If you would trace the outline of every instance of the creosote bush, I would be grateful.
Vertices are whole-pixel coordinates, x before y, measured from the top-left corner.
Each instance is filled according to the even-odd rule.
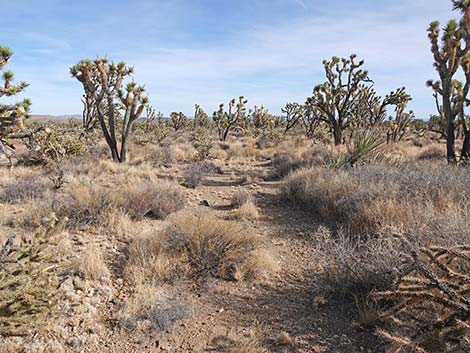
[[[212,277],[228,280],[256,279],[270,273],[276,269],[276,264],[261,238],[252,233],[249,229],[237,223],[221,220],[209,214],[196,215],[184,213],[178,213],[170,217],[170,225],[162,231],[144,235],[135,239],[129,246],[129,260],[126,267],[126,273],[135,281],[139,282],[146,281],[153,282],[174,280],[178,278],[190,278],[197,281]]]

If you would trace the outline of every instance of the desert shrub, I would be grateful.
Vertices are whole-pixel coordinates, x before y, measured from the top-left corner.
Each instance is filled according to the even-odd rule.
[[[341,231],[335,234],[325,227],[320,227],[314,236],[317,247],[318,258],[324,259],[322,265],[325,270],[323,279],[328,287],[332,288],[335,295],[365,297],[371,290],[382,290],[390,288],[393,282],[396,269],[402,264],[400,256],[402,249],[396,239],[385,237],[376,237],[372,239],[358,239],[347,235]]]
[[[196,215],[180,213],[170,217],[170,225],[162,231],[145,235],[134,241],[129,248],[129,260],[126,267],[126,273],[136,281],[151,281],[170,280],[180,277],[190,278],[197,281],[212,277],[230,280],[253,279],[275,270],[276,265],[260,237],[256,236],[247,228],[237,223],[218,219],[211,215]]]
[[[147,285],[137,286],[133,296],[126,301],[124,307],[118,315],[119,322],[126,328],[130,330],[134,330],[147,324],[147,329],[157,331],[169,331],[174,326],[176,322],[189,318],[193,315],[193,309],[189,304],[183,303],[171,298],[164,296],[156,287]]]
[[[280,153],[275,154],[271,161],[272,169],[270,177],[272,179],[284,178],[293,172],[301,169],[316,166],[324,166],[330,164],[337,152],[332,151],[328,146],[322,145],[324,146],[314,146],[313,148],[309,148],[305,150],[299,149],[294,149]]]
[[[285,180],[283,187],[283,194],[292,201],[311,212],[320,219],[335,227],[344,227],[352,232],[367,233],[389,226],[402,228],[407,226],[416,225],[416,221],[425,224],[429,217],[433,218],[453,208],[463,210],[468,206],[469,194],[459,186],[468,183],[470,178],[465,169],[442,168],[419,164],[407,164],[400,166],[394,166],[383,163],[362,165],[346,170],[339,170],[328,168],[314,168],[297,172]],[[426,174],[421,170],[426,167]]]
[[[145,155],[144,160],[156,166],[163,166],[168,167],[176,162],[176,154],[173,148],[169,145],[165,145],[161,147],[156,149],[151,149],[149,153]]]
[[[254,202],[254,198],[250,192],[243,189],[239,189],[232,195],[231,200],[231,206],[234,207],[239,207],[248,202]]]
[[[54,195],[50,195],[29,205],[27,210],[23,217],[23,225],[29,227],[35,227],[41,224],[44,217],[53,212],[59,217],[68,219],[67,226],[73,228],[80,228],[88,226],[93,226],[106,228],[111,226],[110,222],[112,213],[116,211],[117,205],[111,190],[92,184],[86,183],[72,184],[63,194]]]
[[[167,182],[156,184],[149,182],[133,182],[128,186],[124,187],[120,192],[120,203],[122,210],[135,220],[140,220],[146,217],[158,219],[164,219],[171,213],[175,212],[183,208],[185,203],[185,199],[183,193],[176,187]]]
[[[214,164],[210,162],[206,161],[202,161],[189,164],[183,169],[183,177],[184,183],[187,187],[191,188],[195,188],[202,183],[207,176],[213,173],[220,171],[220,169]]]
[[[95,185],[86,185],[80,184],[74,186],[64,195],[52,201],[52,206],[56,213],[69,219],[68,224],[73,227],[94,226],[107,226],[110,214],[116,207],[116,203],[113,197],[112,191]]]
[[[48,188],[46,183],[40,178],[31,175],[17,179],[15,182],[5,185],[2,190],[0,194],[0,200],[11,203],[24,201],[30,199],[36,199],[42,197]]]
[[[52,247],[54,247],[56,234],[62,230],[63,222],[59,222],[53,215],[46,226],[38,229],[31,239],[23,238],[18,246],[15,242],[14,237],[9,238],[0,249],[0,336],[7,335],[27,335],[44,327],[44,320],[51,312],[55,305],[57,283],[53,275],[54,266],[51,261]]]

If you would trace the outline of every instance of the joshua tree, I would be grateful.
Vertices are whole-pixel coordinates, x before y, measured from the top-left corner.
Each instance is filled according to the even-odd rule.
[[[284,115],[285,127],[284,134],[285,134],[290,130],[296,126],[301,118],[302,118],[304,111],[304,106],[298,103],[287,103],[285,107],[281,109],[282,113],[286,115]]]
[[[323,121],[328,124],[333,132],[335,146],[343,143],[343,131],[350,125],[351,120],[354,116],[353,109],[359,96],[359,92],[363,84],[372,82],[369,77],[368,72],[362,69],[364,61],[356,61],[356,55],[352,54],[349,59],[334,57],[329,61],[323,60],[327,81],[324,83],[316,86],[313,91],[313,95],[309,97],[306,104],[317,109]]]
[[[172,112],[170,115],[171,125],[176,132],[182,129],[185,125],[188,119],[187,118],[185,114],[181,112]]]
[[[379,125],[387,118],[387,109],[392,106],[394,106],[396,111],[405,109],[408,103],[412,99],[410,95],[405,92],[405,87],[400,88],[387,94],[383,100],[376,92],[373,86],[364,86],[366,85],[360,87],[357,98],[355,101],[355,105],[352,110],[355,116],[352,122],[356,125],[368,127],[374,127]]]
[[[402,104],[397,106],[395,114],[395,118],[390,117],[388,123],[387,142],[394,142],[401,141],[405,135],[411,124],[414,118],[414,114],[413,111],[405,112],[406,104]]]
[[[456,162],[455,143],[455,136],[456,120],[459,116],[462,121],[465,115],[464,110],[464,105],[469,102],[467,98],[470,87],[470,0],[453,0],[454,10],[458,10],[462,13],[462,17],[459,23],[455,20],[450,20],[444,30],[440,41],[439,38],[440,32],[439,21],[432,22],[428,29],[428,34],[431,44],[431,49],[434,59],[434,65],[439,75],[440,81],[434,82],[429,80],[427,84],[433,89],[436,100],[439,113],[445,119],[446,125],[447,155],[447,159],[450,164]],[[460,66],[465,74],[465,83],[463,84],[454,79],[454,78]],[[461,154],[464,158],[470,154],[470,133],[463,148]]]
[[[144,87],[138,85],[133,81],[129,83],[123,88],[123,82],[125,78],[131,76],[134,70],[123,62],[116,64],[110,62],[105,58],[99,58],[93,61],[87,60],[83,60],[79,62],[74,66],[70,68],[71,75],[82,83],[85,92],[85,96],[89,96],[93,97],[92,109],[96,109],[96,115],[107,143],[111,151],[112,158],[116,162],[126,162],[127,143],[132,125],[140,116],[148,102]],[[118,141],[117,134],[118,124],[122,124],[120,136],[120,149],[118,149]]]
[[[311,138],[315,137],[315,133],[319,127],[321,123],[321,121],[318,110],[315,107],[311,106],[305,106],[303,109],[303,113],[301,117],[301,119],[305,132],[306,137]]]
[[[239,127],[243,125],[246,118],[246,110],[245,106],[248,101],[242,96],[240,96],[237,103],[236,99],[231,100],[228,105],[228,111],[224,111],[224,104],[221,104],[218,111],[214,112],[212,118],[217,127],[220,141],[226,141],[230,131],[236,127]]]
[[[23,120],[27,115],[31,104],[29,100],[26,99],[21,102],[14,104],[0,104],[0,155],[4,154],[10,159],[14,151],[14,147],[12,143],[7,140],[10,138],[22,138],[19,133],[17,137],[13,135],[24,130]],[[0,71],[3,71],[2,77],[3,81],[3,84],[0,88],[0,97],[9,97],[14,96],[22,92],[28,85],[26,82],[21,82],[17,85],[13,85],[14,74],[8,70],[4,71],[5,66],[9,64],[11,58],[13,53],[9,48],[0,46]]]
[[[273,119],[271,115],[266,108],[262,107],[264,106],[259,107],[255,106],[253,111],[250,116],[252,125],[257,131],[257,133],[264,129],[271,128],[273,124]]]
[[[210,124],[210,120],[208,116],[201,107],[197,103],[195,106],[194,123],[194,127],[208,127]]]

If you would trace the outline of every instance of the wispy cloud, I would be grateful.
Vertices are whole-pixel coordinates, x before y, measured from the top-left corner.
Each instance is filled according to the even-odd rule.
[[[296,3],[302,7],[302,8],[307,9],[307,7],[304,1],[302,0],[295,0]]]
[[[425,79],[435,77],[425,31],[429,22],[434,19],[445,20],[451,6],[441,0],[384,0],[378,4],[376,0],[364,0],[359,3],[342,0],[331,0],[326,4],[320,0],[293,0],[308,12],[295,9],[291,0],[240,0],[236,5],[210,0],[194,2],[187,0],[157,3],[150,0],[137,0],[137,6],[131,11],[145,11],[147,16],[127,16],[133,22],[124,28],[119,16],[125,17],[131,9],[123,5],[114,7],[111,15],[94,18],[99,12],[88,13],[86,26],[68,27],[69,23],[53,19],[45,24],[57,22],[52,28],[38,27],[37,31],[8,26],[9,39],[16,52],[12,67],[17,77],[31,83],[26,94],[33,99],[33,112],[59,114],[80,112],[81,86],[69,77],[68,67],[81,58],[107,54],[115,60],[123,60],[135,66],[137,81],[146,84],[152,103],[165,114],[175,110],[191,113],[195,103],[201,104],[209,112],[217,108],[218,104],[243,93],[252,104],[263,104],[276,114],[286,101],[304,101],[314,85],[324,80],[322,59],[335,55],[344,56],[355,53],[366,60],[366,64],[381,95],[404,85],[415,98],[411,106],[419,116],[425,117],[435,109],[431,96],[424,86]],[[61,1],[44,0],[63,7],[66,14],[67,7]]]

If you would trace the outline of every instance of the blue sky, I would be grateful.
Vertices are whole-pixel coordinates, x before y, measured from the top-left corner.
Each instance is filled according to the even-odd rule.
[[[24,96],[31,98],[33,114],[76,114],[81,112],[81,85],[69,76],[68,68],[80,59],[104,56],[117,61],[124,60],[135,67],[135,80],[146,85],[152,104],[166,115],[173,111],[182,111],[192,115],[194,103],[199,103],[209,114],[229,98],[245,95],[251,106],[264,104],[276,115],[287,101],[304,102],[314,86],[324,80],[322,59],[335,55],[346,56],[354,52],[364,59],[379,92],[383,94],[405,85],[414,98],[410,107],[421,117],[425,118],[435,110],[431,92],[425,86],[425,80],[436,77],[426,35],[426,29],[430,21],[437,19],[443,22],[452,17],[451,0],[164,0],[0,0],[4,15],[0,24],[0,44],[8,46],[15,51],[11,67],[18,79],[31,83]]]

